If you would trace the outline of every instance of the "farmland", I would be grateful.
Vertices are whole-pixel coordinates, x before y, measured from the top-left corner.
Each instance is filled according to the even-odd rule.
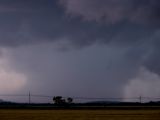
[[[159,120],[160,118],[160,110],[149,109],[147,110],[142,109],[140,110],[106,110],[108,109],[104,110],[42,110],[20,109],[0,109],[0,119],[3,120]]]

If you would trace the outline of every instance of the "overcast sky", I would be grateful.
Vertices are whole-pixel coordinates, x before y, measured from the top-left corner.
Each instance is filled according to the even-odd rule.
[[[124,97],[124,98],[141,96],[156,97],[160,97],[160,53],[160,1],[158,0],[0,0],[0,94],[28,94],[29,90],[33,94],[52,95],[50,96],[58,95],[76,97]],[[18,98],[11,98],[17,101],[24,101],[24,99]]]

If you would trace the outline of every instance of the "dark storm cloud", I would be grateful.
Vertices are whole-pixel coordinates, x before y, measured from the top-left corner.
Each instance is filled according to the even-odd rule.
[[[160,43],[159,29],[160,17],[160,0],[13,0],[0,0],[0,46],[14,48],[12,53],[9,58],[13,67],[17,70],[22,71],[27,74],[30,80],[27,84],[31,85],[33,90],[35,85],[38,84],[38,91],[42,89],[44,82],[46,86],[50,86],[50,88],[45,91],[50,91],[54,90],[61,91],[61,88],[66,87],[63,91],[68,92],[66,91],[74,92],[72,89],[68,91],[68,87],[72,87],[78,91],[81,89],[83,92],[79,92],[81,95],[86,94],[86,96],[97,90],[97,84],[99,89],[96,95],[102,92],[105,94],[105,90],[112,91],[107,93],[111,95],[113,93],[119,97],[123,88],[131,78],[134,78],[141,67],[145,67],[151,71],[156,73],[160,73],[160,66],[158,63],[160,59],[159,53],[160,49],[159,47]],[[85,51],[72,53],[70,50],[68,53],[55,53],[58,55],[53,54],[52,47],[53,47],[57,45],[57,43],[64,43],[65,47],[69,47],[80,48],[84,47],[88,48],[89,52]],[[105,49],[97,51],[101,46],[92,48],[92,44],[97,44],[106,45]],[[55,88],[51,88],[55,78]],[[84,93],[89,89],[90,87],[90,93]],[[115,85],[117,89],[112,89]],[[53,74],[51,71],[57,71]],[[75,80],[77,84],[74,87]],[[107,65],[107,69],[103,67]],[[65,79],[69,79],[67,83]],[[107,88],[105,84],[109,84]],[[77,54],[77,59],[74,58]],[[86,58],[84,61],[80,60]],[[44,44],[38,44],[40,43],[46,43]],[[86,87],[82,90],[84,86]]]
[[[94,21],[101,21],[99,22],[105,21],[109,24],[114,24],[116,23],[125,21],[134,22],[140,23],[159,22],[160,17],[159,11],[160,9],[159,4],[160,6],[160,1],[156,0],[100,0],[102,1],[96,0],[59,0],[61,4],[65,7],[66,11],[66,13],[84,18],[85,20]]]
[[[95,36],[91,39],[91,43],[94,41],[99,41],[103,43],[110,43],[116,45],[121,46],[128,48],[126,54],[125,58],[129,63],[134,65],[129,68],[133,70],[142,66],[147,68],[151,71],[160,74],[160,67],[158,61],[160,60],[159,51],[160,38],[158,34],[159,33],[160,17],[160,0],[100,0],[102,1],[96,0],[59,0],[60,5],[64,7],[66,15],[70,16],[73,19],[77,18],[81,19],[84,23],[86,22],[99,24],[100,29],[94,28],[91,29],[97,29],[96,34],[92,33],[88,36]],[[132,72],[133,75],[136,72]],[[122,63],[124,66],[126,65]],[[122,67],[119,68],[122,69]]]
[[[68,42],[69,48],[73,45],[77,47],[81,47],[90,45],[96,43],[105,43],[112,44],[120,46],[121,45],[125,47],[132,46],[140,46],[145,44],[149,49],[153,49],[152,51],[157,51],[155,45],[155,40],[151,39],[159,29],[160,13],[159,15],[160,8],[160,4],[159,0],[101,0],[101,2],[98,0],[13,0],[0,0],[0,46],[17,46],[30,44],[34,44],[44,42],[50,42],[54,41],[61,42]],[[132,53],[136,54],[140,51],[135,51],[135,48]],[[68,14],[75,17],[71,17],[66,15]],[[146,54],[146,50],[145,52],[140,54]],[[151,56],[155,54],[155,52],[153,52]],[[80,19],[83,18],[84,20]]]
[[[53,41],[60,40],[64,38],[67,42],[75,45],[80,47],[93,44],[93,43],[97,42],[101,43],[116,42],[124,44],[136,41],[138,41],[142,38],[147,37],[153,33],[157,28],[159,20],[159,0],[143,0],[139,1],[135,0],[121,0],[123,1],[115,0],[103,0],[99,3],[98,0],[60,0],[60,2],[66,8],[67,12],[76,16],[80,16],[92,22],[82,21],[79,17],[75,18],[70,18],[64,14],[63,7],[60,5],[58,0],[18,0],[14,1],[10,0],[5,1],[1,0],[0,3],[1,8],[0,17],[1,17],[0,22],[1,27],[0,30],[0,42],[1,46],[13,46],[31,44],[35,43]],[[136,23],[146,23],[152,26],[138,25]],[[107,21],[108,26],[103,22]]]

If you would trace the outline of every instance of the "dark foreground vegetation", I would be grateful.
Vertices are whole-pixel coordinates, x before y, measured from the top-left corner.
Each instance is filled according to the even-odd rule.
[[[67,104],[69,103],[59,104],[51,104],[47,103],[49,104],[44,103],[44,104],[33,103],[27,104],[29,103],[17,103],[7,102],[3,102],[5,103],[0,103],[0,109],[94,109],[92,110],[101,109],[121,109],[125,110],[130,109],[134,110],[139,109],[159,109],[160,111],[160,102],[150,102],[146,103],[130,102],[96,102],[92,103],[94,102],[86,103],[73,103]]]

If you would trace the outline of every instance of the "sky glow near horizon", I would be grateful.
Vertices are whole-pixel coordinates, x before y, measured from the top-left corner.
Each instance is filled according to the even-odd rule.
[[[159,87],[160,83],[160,53],[159,44],[160,46],[160,21],[160,4],[159,0],[101,0],[101,2],[98,0],[13,0],[0,0],[0,83],[0,94],[28,94],[29,91],[34,94],[71,96],[90,97],[124,97],[124,98],[137,96],[160,97],[160,91]],[[23,101],[23,99],[15,98],[14,101]]]
[[[10,93],[8,94],[14,93],[18,91],[23,88],[27,81],[26,81],[27,79],[25,75],[19,72],[18,74],[14,69],[10,68],[7,57],[4,56],[5,50],[0,50],[3,52],[3,56],[1,56],[0,63],[0,94],[6,94]]]

